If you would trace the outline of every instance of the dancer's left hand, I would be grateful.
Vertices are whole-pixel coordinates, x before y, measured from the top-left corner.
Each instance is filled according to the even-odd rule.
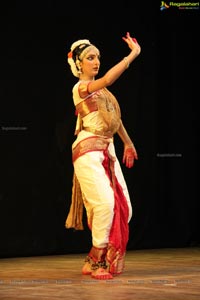
[[[125,145],[124,148],[123,158],[123,162],[126,166],[128,168],[132,168],[134,164],[135,160],[138,160],[138,157],[137,152],[134,146],[135,145]]]

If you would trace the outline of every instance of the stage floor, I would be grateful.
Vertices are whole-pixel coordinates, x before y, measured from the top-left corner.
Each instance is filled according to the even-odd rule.
[[[200,248],[192,248],[137,250],[128,251],[126,256],[124,273],[109,280],[96,280],[91,278],[90,275],[82,275],[81,270],[86,254],[72,254],[49,256],[40,256],[17,258],[4,258],[0,259],[0,300],[18,299],[33,300],[51,300],[62,299],[79,300],[83,299],[106,300],[117,300],[121,299],[126,300],[200,300]]]

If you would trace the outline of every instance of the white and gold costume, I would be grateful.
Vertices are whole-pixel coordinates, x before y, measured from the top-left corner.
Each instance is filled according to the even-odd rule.
[[[72,201],[69,213],[66,220],[66,228],[74,228],[79,230],[83,229],[82,220],[83,204],[86,210],[88,225],[92,233],[92,241],[93,247],[88,255],[95,261],[102,261],[106,259],[110,266],[110,273],[121,273],[124,266],[124,257],[128,240],[129,232],[128,224],[132,216],[132,207],[126,183],[122,172],[121,167],[115,152],[114,140],[113,136],[119,129],[121,122],[120,108],[114,95],[105,88],[89,95],[87,91],[89,82],[85,81],[80,81],[73,87],[73,97],[77,115],[77,121],[75,133],[77,137],[72,146],[74,172]],[[85,94],[84,98],[80,98],[80,89],[82,95]]]

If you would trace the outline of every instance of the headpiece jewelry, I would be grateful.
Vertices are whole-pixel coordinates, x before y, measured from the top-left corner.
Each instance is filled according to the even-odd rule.
[[[71,46],[71,50],[68,54],[68,62],[71,68],[71,70],[74,76],[78,78],[81,73],[80,62],[87,52],[85,54],[85,49],[91,46],[96,48],[98,52],[99,52],[97,48],[93,45],[92,45],[88,39],[84,39],[74,42]]]

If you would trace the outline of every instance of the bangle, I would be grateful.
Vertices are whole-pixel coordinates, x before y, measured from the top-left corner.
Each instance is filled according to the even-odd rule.
[[[127,68],[129,67],[129,62],[127,58],[128,57],[124,57],[124,59],[123,59],[126,65],[126,69]]]

